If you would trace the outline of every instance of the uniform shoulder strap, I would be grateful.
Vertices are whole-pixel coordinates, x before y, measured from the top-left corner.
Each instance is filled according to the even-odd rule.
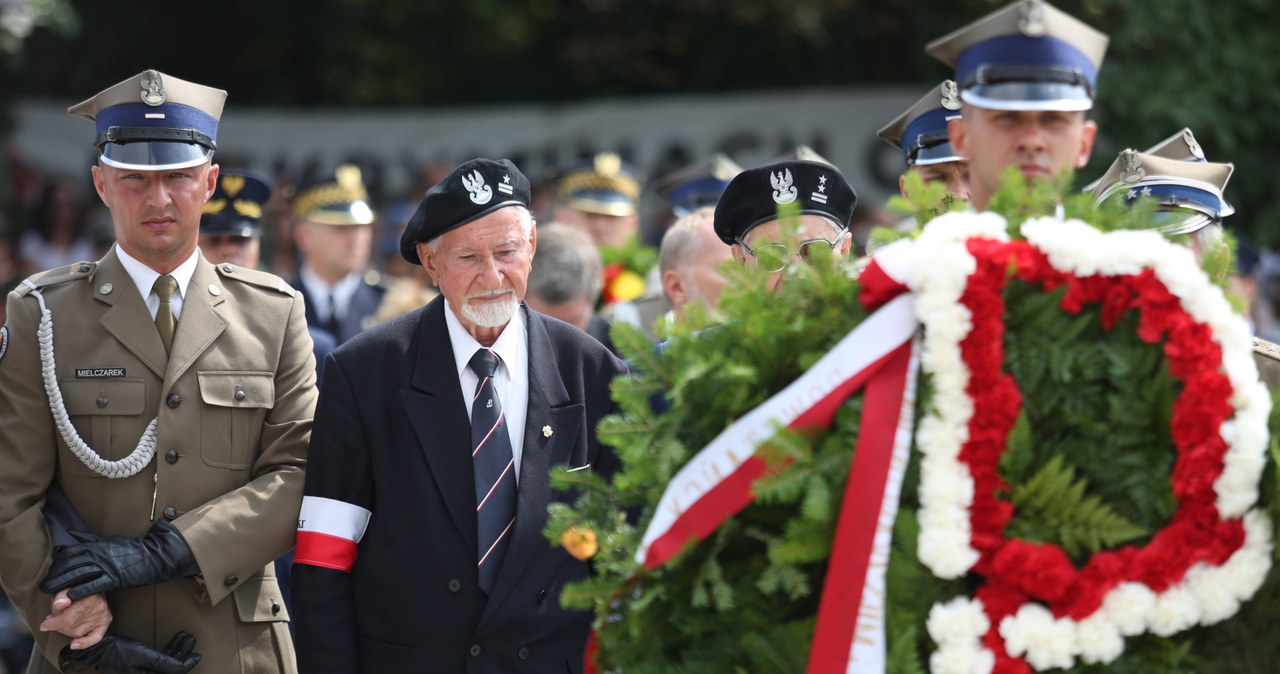
[[[44,288],[75,280],[90,278],[96,270],[98,264],[94,262],[79,262],[73,264],[38,273],[24,280],[17,288],[18,296],[24,296],[32,290]]]
[[[226,280],[234,280],[251,285],[276,291],[291,297],[295,295],[297,291],[280,277],[268,272],[243,267],[227,263],[214,265],[220,277]]]

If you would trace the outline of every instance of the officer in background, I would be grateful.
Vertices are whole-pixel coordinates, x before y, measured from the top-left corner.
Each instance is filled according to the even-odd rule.
[[[308,325],[323,329],[333,335],[340,344],[374,324],[374,316],[386,291],[377,272],[368,268],[372,249],[374,216],[358,166],[342,165],[334,174],[299,189],[293,201],[294,237],[302,257],[298,274],[293,283],[306,299]]]
[[[614,153],[599,153],[588,159],[568,166],[557,177],[559,203],[554,221],[584,230],[590,235],[597,246],[602,248],[620,248],[633,244],[638,235],[639,225],[638,207],[642,184],[637,170]]]
[[[948,121],[959,117],[961,106],[955,81],[945,80],[920,99],[906,111],[878,131],[876,136],[903,152],[906,168],[905,172],[899,179],[900,194],[907,199],[906,174],[913,172],[919,175],[926,184],[940,182],[946,185],[947,193],[957,200],[969,199],[968,162],[954,151],[948,133]]]
[[[220,170],[211,161],[226,93],[148,69],[69,109],[70,114],[96,122],[99,159],[92,172],[95,189],[112,216],[117,243],[100,261],[79,263],[33,276],[8,296],[8,322],[0,331],[0,566],[4,587],[29,624],[40,628],[29,672],[134,671],[185,672],[201,661],[201,672],[292,672],[296,666],[284,608],[271,563],[292,546],[316,395],[314,363],[300,296],[277,276],[232,265],[208,263],[197,248],[201,210],[214,191]]]
[[[205,205],[200,223],[200,249],[205,258],[214,265],[229,263],[248,269],[257,269],[260,261],[260,239],[263,233],[262,220],[264,209],[272,194],[272,187],[265,178],[249,171],[231,169],[220,172],[214,194]],[[317,366],[317,380],[322,376],[325,355],[337,346],[336,338],[329,332],[313,325],[308,325]]]
[[[961,118],[948,120],[949,137],[957,155],[969,161],[970,201],[977,210],[986,210],[992,196],[1000,189],[1003,171],[1014,166],[1030,181],[1052,180],[1065,171],[1084,167],[1090,157],[1097,131],[1096,123],[1085,118],[1096,94],[1097,73],[1108,45],[1108,36],[1041,0],[1019,0],[925,46],[928,54],[955,68],[955,78],[962,103]]]
[[[773,289],[781,288],[785,268],[797,260],[803,262],[825,255],[846,258],[853,244],[848,229],[857,201],[855,190],[834,166],[816,161],[790,160],[746,170],[733,179],[721,197],[714,213],[714,228],[721,241],[730,246],[732,257],[740,264],[771,276],[766,284]],[[795,223],[779,220],[779,207],[799,208]]]
[[[1156,153],[1143,153],[1130,149],[1122,151],[1101,179],[1093,183],[1090,192],[1099,204],[1117,199],[1128,208],[1142,199],[1154,199],[1157,204],[1158,231],[1171,235],[1185,235],[1187,243],[1198,256],[1224,248],[1222,220],[1235,212],[1225,198],[1224,191],[1234,169],[1233,163],[1208,162],[1190,130],[1185,130],[1152,148]],[[1263,381],[1272,392],[1280,385],[1280,346],[1255,337],[1253,341],[1255,362]],[[1190,159],[1172,159],[1168,157],[1190,157]]]

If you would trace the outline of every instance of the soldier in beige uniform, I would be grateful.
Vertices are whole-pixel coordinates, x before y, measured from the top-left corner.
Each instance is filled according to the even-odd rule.
[[[71,113],[97,122],[99,162],[92,170],[97,192],[111,212],[118,244],[103,258],[35,275],[9,295],[7,321],[0,338],[0,580],[38,637],[29,672],[289,672],[297,671],[284,608],[270,562],[293,546],[315,399],[315,365],[299,294],[274,275],[227,264],[211,266],[196,247],[202,205],[214,190],[219,168],[211,160],[225,93],[148,70],[70,109]]]

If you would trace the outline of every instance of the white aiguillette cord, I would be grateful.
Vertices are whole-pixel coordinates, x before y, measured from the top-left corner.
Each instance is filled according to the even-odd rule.
[[[111,479],[131,477],[139,472],[153,460],[156,450],[156,432],[158,417],[152,419],[132,453],[123,459],[116,461],[104,459],[83,441],[71,423],[57,382],[53,344],[53,327],[52,316],[38,287],[28,281],[24,281],[38,301],[41,309],[41,318],[37,333],[39,344],[43,381],[51,412],[60,435],[73,454],[93,472]]]

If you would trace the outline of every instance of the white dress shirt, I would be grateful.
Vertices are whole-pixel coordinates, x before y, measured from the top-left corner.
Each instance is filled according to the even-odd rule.
[[[152,318],[154,320],[159,308],[160,299],[153,289],[156,280],[162,275],[129,255],[124,249],[117,244],[116,249],[117,256],[142,296]],[[198,247],[190,257],[170,273],[177,282],[177,292],[171,299],[171,308],[175,321],[179,321],[185,294],[192,278],[200,255]]]
[[[500,363],[494,377],[494,387],[504,411],[504,420],[513,454],[515,474],[518,484],[529,395],[528,352],[528,336],[523,307],[520,307],[491,348],[498,356]],[[479,378],[468,366],[476,351],[484,347],[470,335],[454,314],[450,304],[445,300],[445,317],[465,408],[470,419],[471,403]]]

